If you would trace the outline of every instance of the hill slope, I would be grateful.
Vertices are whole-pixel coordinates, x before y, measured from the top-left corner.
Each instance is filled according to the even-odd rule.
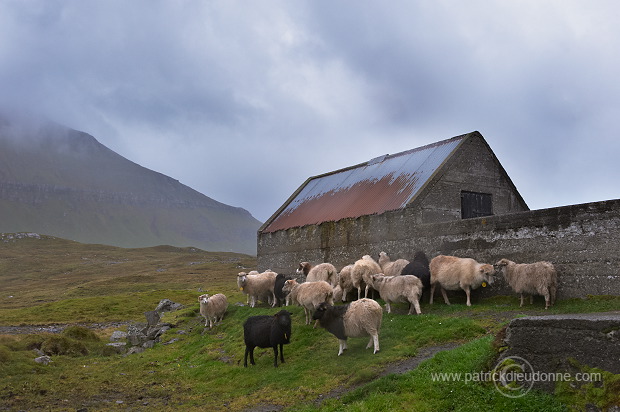
[[[169,177],[145,168],[126,159],[101,144],[92,136],[54,123],[30,118],[10,117],[0,114],[0,232],[32,231],[88,243],[99,243],[125,247],[144,247],[165,244],[176,246],[193,246],[210,251],[233,251],[256,254],[256,232],[261,223],[247,211],[218,202]]]

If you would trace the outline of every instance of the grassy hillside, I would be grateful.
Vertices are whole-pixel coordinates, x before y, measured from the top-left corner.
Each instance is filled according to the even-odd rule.
[[[125,249],[81,244],[60,239],[2,235],[0,245],[0,325],[93,322],[144,321],[144,311],[152,310],[163,297],[186,305],[184,309],[165,315],[164,320],[175,325],[152,350],[124,357],[107,350],[105,345],[113,329],[99,329],[96,336],[70,328],[60,335],[0,336],[0,405],[11,410],[127,410],[272,410],[276,408],[294,410],[365,411],[419,410],[428,411],[463,410],[566,410],[578,394],[563,393],[561,398],[535,392],[518,399],[504,398],[487,382],[434,382],[430,376],[436,372],[474,373],[489,370],[495,356],[494,335],[512,318],[526,314],[608,311],[620,306],[618,296],[561,301],[547,313],[541,303],[521,311],[516,297],[500,297],[483,301],[468,309],[458,298],[452,306],[422,304],[422,316],[407,316],[405,305],[395,305],[395,313],[384,315],[380,337],[381,351],[375,355],[365,348],[368,339],[349,339],[349,350],[338,358],[338,341],[324,330],[305,325],[301,307],[287,307],[293,314],[292,342],[284,348],[286,362],[274,369],[271,349],[256,349],[256,366],[243,368],[242,322],[250,315],[275,313],[278,309],[244,307],[245,298],[236,288],[236,273],[243,268],[253,268],[256,260],[248,255],[210,253],[190,248],[163,247],[142,249]],[[197,303],[198,289],[226,293],[231,304],[223,322],[210,330],[204,328]],[[418,354],[421,348],[453,341],[461,346],[422,363],[416,370],[398,376],[390,375],[377,379],[386,366]],[[48,367],[34,363],[32,348],[52,342],[62,354],[53,356]],[[343,397],[333,399],[325,395],[338,388]],[[604,406],[605,399],[590,400]]]

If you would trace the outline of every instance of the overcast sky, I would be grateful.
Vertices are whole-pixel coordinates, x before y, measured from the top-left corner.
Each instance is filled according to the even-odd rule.
[[[169,176],[223,203],[245,208],[263,222],[309,177],[476,130],[482,133],[531,209],[620,198],[620,135],[620,2],[614,0],[502,1],[392,1],[298,1],[0,0],[0,104],[27,107],[67,126],[91,134],[102,143],[131,161]]]

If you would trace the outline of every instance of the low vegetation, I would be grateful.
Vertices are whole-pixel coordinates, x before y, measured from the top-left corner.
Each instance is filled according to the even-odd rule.
[[[0,325],[72,324],[59,334],[0,335],[0,410],[68,410],[85,408],[89,411],[119,409],[245,410],[279,408],[294,410],[362,411],[369,410],[414,410],[431,411],[492,409],[501,410],[566,410],[578,395],[566,387],[558,397],[532,391],[519,400],[502,397],[490,383],[457,381],[439,382],[432,379],[434,373],[477,373],[491,368],[495,354],[493,337],[513,317],[531,314],[605,311],[619,308],[619,297],[596,297],[560,301],[546,313],[538,299],[533,307],[518,308],[518,297],[497,297],[465,306],[464,296],[452,305],[422,303],[422,316],[408,315],[405,304],[393,305],[393,313],[384,315],[380,337],[381,351],[373,355],[366,338],[349,339],[349,349],[338,358],[338,341],[327,331],[304,324],[304,308],[288,306],[293,318],[292,343],[284,346],[285,362],[274,369],[272,349],[255,349],[256,366],[243,367],[244,346],[242,324],[248,316],[278,312],[263,304],[250,309],[236,286],[236,273],[256,266],[253,256],[164,247],[134,250],[82,244],[51,238],[21,240],[0,246]],[[106,345],[113,330],[108,324],[144,320],[144,312],[151,310],[165,297],[186,306],[181,310],[166,314],[163,320],[174,325],[153,349],[127,356],[118,355]],[[196,297],[204,292],[226,294],[231,305],[223,321],[212,329],[205,328]],[[388,365],[417,355],[422,348],[456,341],[458,348],[440,353],[406,374],[381,376]],[[48,366],[34,362],[35,350],[51,356]],[[83,324],[98,323],[99,329],[85,328]]]

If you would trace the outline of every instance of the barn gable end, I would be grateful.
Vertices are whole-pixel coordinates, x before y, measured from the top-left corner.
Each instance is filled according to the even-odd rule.
[[[402,238],[404,227],[463,219],[462,200],[464,192],[488,200],[489,214],[498,215],[529,210],[519,193],[485,140],[479,132],[473,132],[394,155],[385,155],[355,166],[309,178],[261,228],[258,234],[258,255],[259,265],[287,272],[301,260],[328,261],[343,265],[358,258],[361,243],[366,250],[388,238]],[[375,227],[385,214],[396,217],[388,227]],[[340,245],[336,254],[330,245]]]

